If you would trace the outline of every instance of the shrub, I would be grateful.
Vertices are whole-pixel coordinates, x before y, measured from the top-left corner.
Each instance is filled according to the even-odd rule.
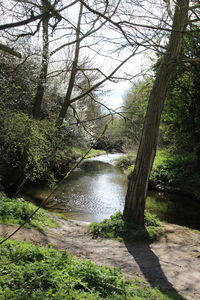
[[[161,224],[157,218],[153,215],[149,213],[145,212],[145,228],[128,222],[124,221],[121,213],[119,212],[118,212],[113,215],[112,215],[110,219],[106,219],[99,223],[91,223],[90,226],[90,230],[94,237],[103,236],[101,237],[112,238],[126,238],[134,240],[141,239],[146,239],[152,241],[156,238],[157,235],[161,228],[160,226]]]
[[[121,168],[126,169],[131,166],[135,163],[136,155],[136,153],[129,153],[129,154],[119,158],[117,161],[116,165]]]
[[[166,184],[178,185],[183,184],[185,185],[186,182],[190,184],[193,183],[197,185],[200,185],[199,176],[199,172],[196,168],[196,159],[193,153],[182,155],[173,155],[166,151],[164,155],[163,154],[164,150],[160,153],[159,151],[156,157],[156,158],[152,174],[151,175],[151,179],[155,180],[159,180]]]
[[[79,260],[65,252],[60,252],[55,249],[35,246],[29,243],[9,242],[2,246],[0,251],[2,260],[5,264],[1,265],[1,272],[0,285],[1,287],[0,294],[8,295],[6,299],[44,299],[42,297],[46,295],[46,299],[103,299],[112,294],[116,293],[121,296],[126,294],[125,288],[124,279],[120,271],[109,267],[99,267],[89,261]],[[16,298],[12,298],[11,295],[15,296]],[[6,263],[10,260],[9,264]],[[17,298],[18,295],[21,297]]]

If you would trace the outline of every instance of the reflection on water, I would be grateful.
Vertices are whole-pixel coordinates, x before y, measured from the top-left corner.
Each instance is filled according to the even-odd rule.
[[[127,177],[123,174],[121,170],[113,166],[113,161],[122,154],[110,154],[108,155],[104,155],[90,159],[84,161],[81,166],[74,171],[67,180],[64,181],[47,207],[57,211],[61,211],[65,213],[66,216],[72,219],[76,219],[89,222],[94,221],[100,221],[108,217],[117,211],[123,211],[124,203],[127,187]],[[188,198],[182,196],[172,195],[164,193],[149,191],[146,205],[148,210],[158,215],[161,220],[186,226],[197,229],[200,229],[200,205]],[[40,196],[37,198],[45,198],[49,192],[48,190],[34,188],[35,195]]]
[[[83,220],[83,216],[85,221],[99,221],[108,217],[117,211],[123,210],[124,198],[126,191],[126,184],[127,180],[123,173],[118,169],[107,163],[106,163],[92,159],[84,162],[76,171],[71,174],[70,178],[63,182],[62,186],[60,187],[55,196],[55,200],[61,205],[64,210],[68,211],[70,216]]]

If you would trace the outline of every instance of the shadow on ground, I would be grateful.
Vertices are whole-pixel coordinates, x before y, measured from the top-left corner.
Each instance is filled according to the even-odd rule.
[[[158,258],[152,250],[151,251],[150,244],[147,242],[142,242],[144,241],[138,242],[138,241],[134,243],[129,241],[130,240],[124,240],[125,245],[128,251],[137,263],[143,275],[151,287],[156,287],[160,289],[164,294],[173,296],[173,299],[187,300],[181,296],[173,286],[168,279],[163,271]]]

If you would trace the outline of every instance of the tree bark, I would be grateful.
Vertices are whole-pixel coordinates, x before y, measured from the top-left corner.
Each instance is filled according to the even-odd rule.
[[[33,108],[32,112],[33,118],[38,119],[40,118],[40,116],[42,105],[44,95],[45,91],[45,87],[47,79],[48,66],[49,60],[49,16],[45,14],[42,19],[43,37],[43,43],[42,58],[42,62],[39,79],[37,86],[37,89],[36,94],[34,100]],[[47,8],[44,4],[42,10],[47,13]]]
[[[68,87],[64,101],[63,106],[62,104],[61,110],[58,117],[57,122],[56,121],[57,126],[61,126],[63,122],[66,115],[67,111],[71,104],[71,97],[74,86],[75,81],[77,72],[77,69],[80,51],[80,45],[81,41],[80,36],[81,25],[81,21],[83,9],[83,5],[81,4],[80,3],[80,8],[77,26],[76,31],[76,42],[74,58],[73,60],[71,73],[70,76]]]
[[[144,217],[145,201],[148,185],[149,176],[151,171],[156,151],[161,116],[168,85],[170,80],[176,69],[177,60],[180,53],[183,36],[183,31],[185,30],[188,20],[189,0],[177,0],[173,21],[172,30],[170,35],[168,47],[164,56],[164,58],[158,71],[150,95],[141,140],[136,160],[135,169],[129,180],[128,189],[125,202],[125,206],[123,214],[125,220],[129,222],[144,226]]]

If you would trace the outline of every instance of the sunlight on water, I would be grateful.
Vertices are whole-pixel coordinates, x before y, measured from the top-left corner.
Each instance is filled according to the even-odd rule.
[[[113,166],[113,161],[122,155],[120,154],[109,154],[85,160],[71,175],[68,179],[64,181],[59,189],[56,193],[54,198],[45,207],[54,211],[60,211],[70,218],[88,222],[97,221],[101,221],[105,218],[109,218],[112,214],[118,211],[123,211],[124,204],[127,187],[127,178],[120,169]],[[197,229],[200,229],[200,208],[199,204],[186,197],[171,194],[163,192],[157,192],[149,191],[146,206],[149,211],[156,214],[161,220],[186,226]],[[43,199],[49,194],[50,190],[39,187],[33,187],[35,198]]]
[[[64,182],[56,195],[56,198],[65,210],[69,211],[69,214],[72,218],[74,213],[74,218],[89,221],[99,221],[109,217],[118,210],[123,211],[124,201],[126,192],[127,180],[125,175],[117,168],[107,163],[108,159],[107,155],[105,160],[100,157],[98,159],[92,159],[85,161],[79,169],[74,172],[68,180]]]

